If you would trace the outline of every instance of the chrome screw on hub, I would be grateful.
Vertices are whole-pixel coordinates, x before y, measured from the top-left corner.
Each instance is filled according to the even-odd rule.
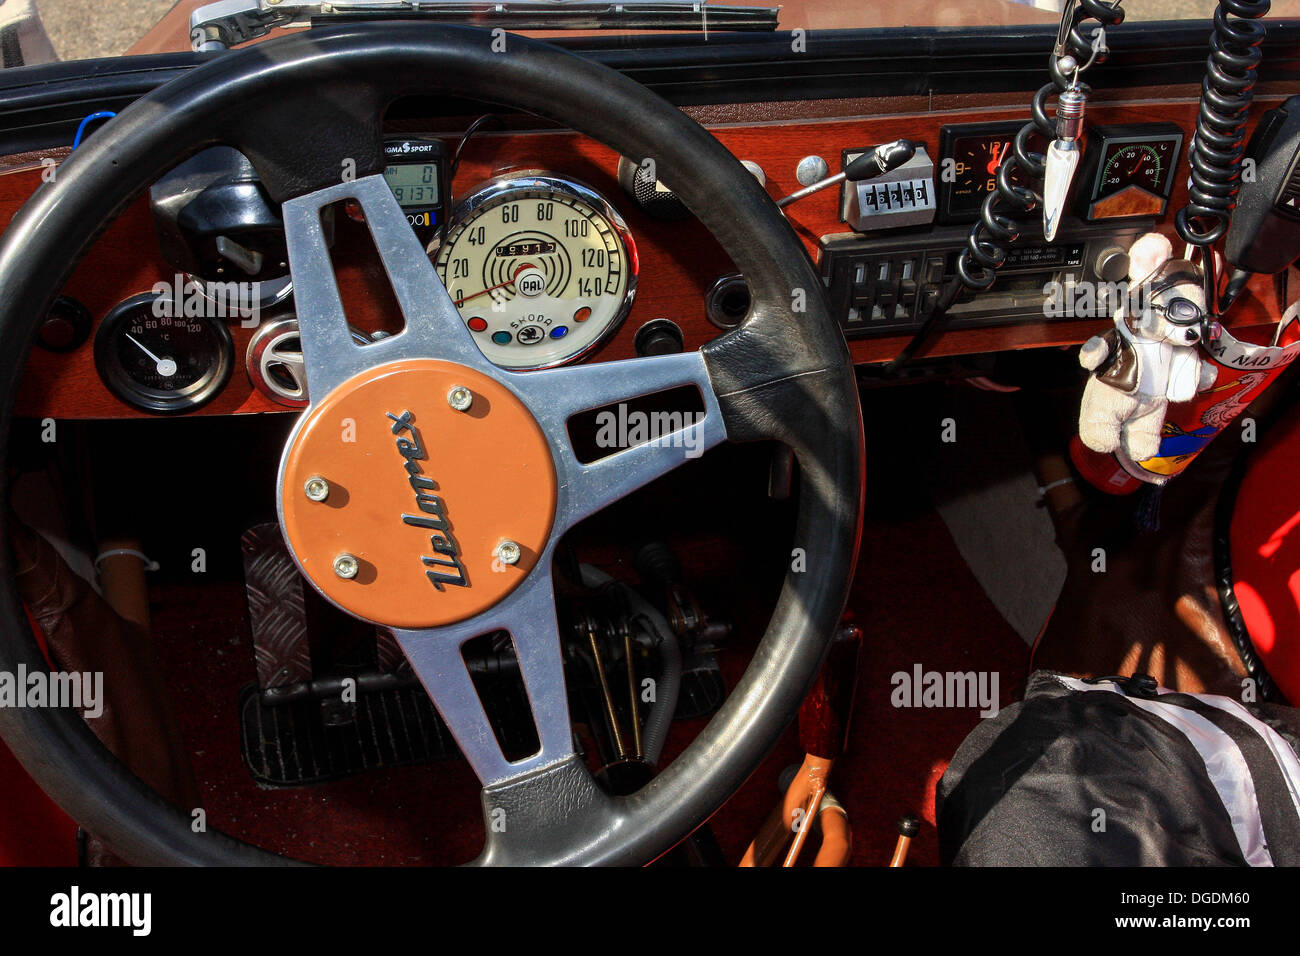
[[[309,500],[316,502],[323,502],[328,498],[330,491],[329,483],[323,478],[319,476],[313,476],[304,483],[304,493]]]
[[[454,409],[462,412],[466,411],[471,407],[473,400],[473,394],[469,389],[463,386],[456,385],[449,390],[447,398],[450,406]]]
[[[339,555],[334,559],[333,566],[334,571],[337,576],[342,579],[349,580],[355,578],[359,570],[359,562],[357,558],[350,554],[345,553]]]

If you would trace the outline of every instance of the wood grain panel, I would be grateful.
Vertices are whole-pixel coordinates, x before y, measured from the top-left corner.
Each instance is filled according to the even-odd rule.
[[[461,197],[487,178],[510,170],[545,168],[584,181],[610,199],[623,213],[636,240],[640,263],[638,294],[626,324],[592,357],[595,362],[632,357],[634,331],[652,319],[669,318],[682,327],[687,349],[696,349],[719,333],[705,318],[703,295],[717,277],[733,269],[727,256],[698,222],[662,223],[642,215],[616,184],[617,154],[581,135],[560,131],[481,133],[467,146],[453,190]],[[793,172],[800,157],[821,154],[835,169],[840,152],[902,137],[924,141],[935,155],[943,124],[1025,119],[1028,105],[896,113],[886,116],[714,125],[711,132],[738,157],[757,162],[766,172],[768,193],[777,198],[799,188]],[[102,235],[64,290],[86,304],[97,322],[119,301],[173,279],[173,270],[161,259],[146,200],[139,200]],[[144,417],[114,398],[97,379],[90,342],[68,355],[34,350],[19,400],[19,415],[71,418]],[[928,345],[922,355],[937,356],[1074,344],[1105,328],[1105,321],[1022,322],[1009,326],[948,332]],[[349,320],[366,329],[393,328],[398,323],[377,264],[358,254],[345,235],[335,253]],[[1096,125],[1169,121],[1179,124],[1190,139],[1198,103],[1191,96],[1098,104],[1088,117]],[[832,188],[789,207],[788,218],[814,257],[820,235],[846,231],[837,218],[838,191]],[[233,328],[240,367],[223,393],[197,414],[257,413],[284,410],[255,393],[241,367],[251,329]],[[1229,316],[1234,329],[1271,323],[1278,317],[1268,277],[1257,277]],[[41,168],[37,166],[0,175],[0,222],[6,223],[41,181]],[[882,362],[896,355],[908,336],[853,341],[850,349],[856,362]],[[1173,236],[1173,214],[1186,203],[1186,155],[1176,170],[1174,191],[1161,229]],[[1271,96],[1255,102],[1254,117],[1278,101]],[[671,171],[660,169],[660,175],[671,183]]]

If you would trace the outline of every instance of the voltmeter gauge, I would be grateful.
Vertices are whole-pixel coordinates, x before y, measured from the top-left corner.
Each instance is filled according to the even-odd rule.
[[[1089,149],[1090,154],[1089,167],[1081,181],[1090,184],[1085,215],[1088,220],[1159,216],[1164,213],[1174,180],[1174,173],[1180,156],[1183,137],[1182,129],[1172,124],[1143,124],[1132,126],[1102,126],[1091,130]]]
[[[501,367],[519,370],[549,367],[572,361],[594,348],[617,328],[629,311],[634,296],[638,267],[635,245],[622,218],[599,194],[582,184],[547,174],[528,174],[495,179],[468,197],[457,209],[444,240],[430,247],[437,271],[484,356]]]
[[[225,323],[221,318],[177,314],[188,310],[175,308],[179,300],[169,295],[147,293],[122,301],[104,318],[96,334],[94,350],[96,367],[101,379],[113,394],[136,409],[157,414],[183,413],[197,409],[215,397],[229,381],[234,362],[233,340]]]

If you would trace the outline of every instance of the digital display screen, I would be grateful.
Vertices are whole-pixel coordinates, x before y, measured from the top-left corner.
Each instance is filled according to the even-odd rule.
[[[383,172],[385,180],[394,194],[400,206],[432,206],[440,204],[438,168],[436,162],[425,164],[388,165]]]

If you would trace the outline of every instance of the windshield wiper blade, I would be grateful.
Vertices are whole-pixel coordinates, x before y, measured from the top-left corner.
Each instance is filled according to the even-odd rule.
[[[776,31],[780,7],[710,5],[698,0],[499,0],[338,0],[334,2],[296,3],[273,0],[219,0],[195,9],[191,15],[191,37],[195,50],[222,50],[266,35],[274,28],[361,19],[410,19],[497,26],[515,30],[584,29],[691,31]]]

